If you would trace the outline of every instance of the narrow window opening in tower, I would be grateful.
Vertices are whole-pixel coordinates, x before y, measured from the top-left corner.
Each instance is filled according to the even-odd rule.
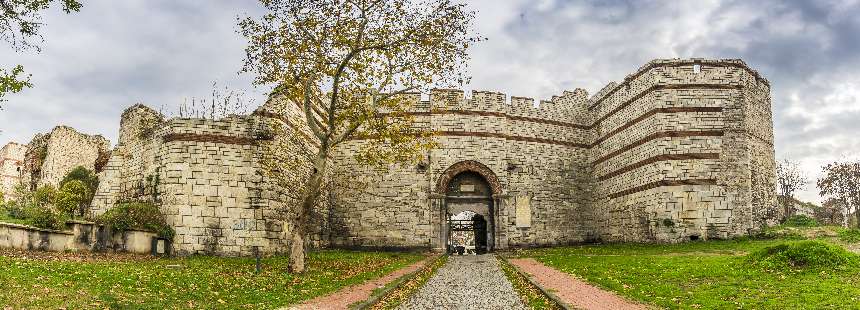
[[[694,64],[693,67],[693,72],[696,73],[700,73],[701,71],[701,65],[699,64]]]

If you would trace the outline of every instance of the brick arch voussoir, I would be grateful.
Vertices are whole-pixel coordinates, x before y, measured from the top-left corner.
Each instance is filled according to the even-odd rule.
[[[483,177],[488,183],[494,195],[498,195],[502,194],[502,187],[496,175],[490,168],[479,162],[471,160],[466,160],[454,164],[444,171],[438,180],[436,188],[436,192],[440,194],[445,194],[450,182],[454,177],[463,172],[469,171],[477,173]]]

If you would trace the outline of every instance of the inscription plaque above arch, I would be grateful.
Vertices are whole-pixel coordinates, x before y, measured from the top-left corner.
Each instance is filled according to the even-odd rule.
[[[437,182],[436,193],[445,194],[449,184],[454,177],[463,172],[469,171],[474,172],[482,176],[488,183],[494,195],[500,195],[502,191],[501,185],[496,176],[490,168],[479,162],[471,160],[466,160],[453,164],[443,172]]]

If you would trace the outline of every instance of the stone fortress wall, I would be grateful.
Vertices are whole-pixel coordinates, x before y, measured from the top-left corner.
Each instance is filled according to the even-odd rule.
[[[474,91],[468,99],[459,90],[434,90],[427,101],[416,103],[415,113],[422,125],[437,132],[439,147],[426,154],[426,170],[396,164],[387,171],[353,168],[355,178],[371,183],[370,194],[341,199],[332,214],[332,244],[346,246],[442,247],[444,225],[438,215],[451,206],[439,181],[463,162],[478,162],[485,175],[499,186],[494,194],[496,247],[543,246],[592,241],[676,242],[690,239],[725,238],[747,234],[761,228],[773,208],[775,176],[769,83],[740,60],[676,60],[651,61],[619,83],[612,83],[590,98],[584,90],[567,91],[535,106],[531,98],[507,97],[502,93]],[[357,167],[349,155],[364,142],[354,141],[340,149],[339,161],[350,167]]]
[[[393,164],[385,170],[357,164],[351,155],[366,141],[352,140],[335,149],[336,170],[348,174],[343,177],[369,184],[363,193],[335,196],[320,211],[313,246],[357,247],[444,248],[447,212],[474,209],[488,214],[494,248],[545,246],[594,241],[677,242],[691,239],[726,238],[751,233],[772,218],[775,202],[773,138],[769,83],[740,60],[653,60],[619,83],[611,83],[591,97],[581,88],[536,103],[533,99],[475,90],[468,98],[459,90],[434,89],[423,102],[420,94],[410,94],[418,126],[435,131],[438,147],[428,152],[419,164]],[[231,116],[220,120],[165,118],[141,104],[123,112],[118,143],[105,159],[93,208],[95,214],[103,213],[117,202],[142,199],[157,201],[178,233],[173,248],[180,254],[202,253],[247,256],[255,245],[267,252],[285,251],[289,236],[273,186],[260,173],[261,140],[269,139],[271,121],[278,120],[307,135],[299,107],[276,96],[249,116]],[[485,180],[489,190],[480,197],[460,199],[451,192],[458,176],[465,171]],[[481,207],[473,201],[491,202]]]
[[[0,149],[0,192],[5,199],[14,198],[14,190],[17,185],[21,184],[24,172],[23,169],[23,163],[26,150],[26,146],[15,142],[9,142]]]
[[[232,116],[220,120],[180,118],[166,119],[148,107],[136,105],[123,112],[119,140],[105,169],[100,175],[100,185],[93,204],[93,212],[97,215],[103,213],[117,202],[139,200],[150,200],[160,204],[169,224],[175,228],[176,236],[173,244],[175,252],[183,254],[249,255],[256,245],[269,252],[281,251],[287,238],[282,221],[276,215],[273,201],[265,197],[265,185],[259,172],[259,148],[255,140],[260,125],[258,116]]]
[[[658,60],[645,65],[618,85],[610,85],[592,99],[589,106],[594,122],[593,127],[598,137],[589,150],[597,186],[594,209],[600,214],[598,226],[605,240],[622,241],[662,240],[675,241],[691,238],[725,238],[746,234],[759,229],[774,204],[775,171],[770,93],[769,83],[740,60]]]

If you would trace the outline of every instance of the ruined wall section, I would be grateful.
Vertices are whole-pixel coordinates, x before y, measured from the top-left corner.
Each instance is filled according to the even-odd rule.
[[[259,170],[260,139],[265,139],[268,119],[260,116],[234,116],[218,120],[177,118],[165,120],[153,110],[143,106],[135,106],[124,112],[120,135],[120,142],[100,176],[102,180],[94,205],[94,214],[103,213],[118,201],[138,200],[151,201],[161,206],[168,222],[177,231],[173,246],[177,254],[251,255],[254,246],[261,246],[261,251],[270,253],[284,251],[287,238],[282,218],[275,214],[273,203],[265,194],[266,185]]]
[[[70,127],[64,126],[57,126],[50,134],[47,145],[47,154],[42,169],[41,179],[39,184],[49,184],[57,186],[65,175],[77,166],[81,166],[92,171],[96,171],[96,163],[101,154],[107,153],[110,147],[109,141],[100,135],[93,136],[80,133]]]
[[[118,142],[99,175],[99,186],[94,197],[92,205],[92,212],[96,215],[102,214],[118,202],[127,201],[153,201],[154,184],[153,179],[159,164],[156,160],[156,152],[160,147],[159,141],[156,137],[156,133],[164,124],[164,117],[154,110],[141,104],[136,104],[126,109],[121,116],[119,136]]]
[[[73,128],[66,126],[57,126],[49,134],[38,134],[28,143],[24,166],[25,173],[24,180],[31,188],[48,184],[56,187],[65,175],[78,166],[82,166],[92,171],[96,170],[100,158],[106,158],[110,147],[109,141],[100,135],[89,135],[77,132]]]
[[[156,155],[159,164],[156,172],[158,194],[163,197],[161,207],[177,234],[173,245],[181,254],[203,253],[225,255],[247,255],[252,253],[252,247],[259,245],[264,252],[276,252],[283,249],[284,231],[282,222],[272,213],[268,200],[263,197],[263,179],[259,172],[259,148],[254,137],[259,130],[253,117],[232,117],[219,120],[191,119],[170,119],[157,135],[162,141]]]
[[[594,208],[600,215],[600,230],[603,238],[612,241],[679,241],[688,238],[725,238],[747,233],[745,226],[734,224],[750,218],[745,210],[751,201],[742,193],[749,190],[750,167],[746,164],[752,158],[744,153],[744,142],[728,133],[735,128],[741,128],[745,116],[732,112],[744,102],[744,81],[767,83],[740,61],[713,61],[695,60],[659,60],[651,62],[613,88],[601,91],[601,96],[592,98],[591,104],[598,136],[591,150],[599,194]],[[767,161],[773,158],[771,145],[770,156],[753,156]]]
[[[24,161],[26,150],[26,146],[15,142],[9,142],[0,149],[0,192],[6,200],[13,199],[15,198],[15,187],[22,183],[24,172]]]

